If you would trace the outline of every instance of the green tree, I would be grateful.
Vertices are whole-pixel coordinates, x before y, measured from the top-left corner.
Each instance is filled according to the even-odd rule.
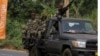
[[[57,0],[49,0],[51,1],[48,0],[46,1],[44,2],[46,3],[41,3],[41,6],[44,8],[41,13],[43,15],[45,15],[49,18],[55,16],[55,15],[57,12],[57,4],[60,2]],[[57,2],[57,3],[56,4],[56,2]]]
[[[77,0],[74,0],[74,3],[70,13],[75,14],[75,12],[77,17],[77,15],[81,17],[82,16],[88,15],[89,14],[95,9],[97,9],[97,0],[79,0],[81,1]],[[73,13],[73,11],[74,11],[74,12]]]
[[[30,18],[31,16],[29,15],[33,12],[34,12],[38,14],[42,12],[41,11],[42,7],[36,2],[36,3],[31,0],[9,0],[9,4],[8,11],[9,17],[16,18],[16,17],[19,18],[17,17],[22,18]]]

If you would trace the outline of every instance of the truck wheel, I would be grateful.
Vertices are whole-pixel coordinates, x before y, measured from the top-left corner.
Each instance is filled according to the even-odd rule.
[[[72,54],[70,50],[70,49],[67,48],[63,51],[62,56],[72,56]]]
[[[29,51],[29,56],[41,56],[41,54],[39,50],[35,47],[34,47],[30,50]]]

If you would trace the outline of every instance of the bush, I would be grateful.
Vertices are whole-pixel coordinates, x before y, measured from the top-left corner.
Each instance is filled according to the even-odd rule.
[[[7,30],[6,40],[1,41],[1,45],[0,46],[2,48],[6,48],[7,47],[8,48],[21,49],[23,48],[21,37],[22,37],[22,25],[23,27],[24,23],[22,23],[16,20],[12,20],[8,19],[7,22],[7,28],[6,32]]]

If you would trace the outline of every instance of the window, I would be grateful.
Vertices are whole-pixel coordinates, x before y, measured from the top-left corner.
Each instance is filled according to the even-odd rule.
[[[86,31],[90,32],[94,32],[93,27],[90,23],[85,23],[85,25]]]
[[[70,32],[74,33],[83,32],[91,33],[95,32],[91,23],[87,21],[71,21],[65,20],[67,21],[63,21],[62,24],[63,32]]]

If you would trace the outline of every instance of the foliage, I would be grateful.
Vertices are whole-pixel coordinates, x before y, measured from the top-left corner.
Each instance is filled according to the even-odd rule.
[[[50,18],[51,17],[53,17],[57,11],[56,7],[55,9],[56,0],[52,0],[52,3],[50,4],[45,4],[41,3],[41,6],[44,8],[42,12],[41,11],[41,15],[45,15]],[[47,14],[47,12],[48,12],[48,13]]]
[[[8,12],[9,16],[9,17],[14,18],[22,18],[29,19],[31,16],[32,11],[33,12],[37,13],[41,13],[41,11],[42,7],[38,4],[37,5],[34,1],[33,3],[32,0],[28,0],[24,1],[25,0],[21,1],[21,0],[18,2],[18,0],[9,0]]]
[[[73,7],[72,6],[73,10],[72,8],[70,13],[74,14],[73,13],[75,14],[76,13],[72,11],[76,11],[78,12],[80,17],[90,14],[94,9],[97,9],[97,0],[79,0],[81,1],[77,0],[74,0]],[[75,9],[76,6],[76,10]]]
[[[7,20],[7,39],[4,41],[2,41],[0,46],[2,46],[6,48],[12,48],[13,47],[15,49],[21,49],[22,47],[22,43],[21,39],[22,35],[22,23],[19,22],[15,20]]]

